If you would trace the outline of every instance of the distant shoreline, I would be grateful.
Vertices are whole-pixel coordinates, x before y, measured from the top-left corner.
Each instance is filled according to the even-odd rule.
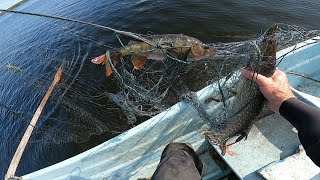
[[[12,10],[16,8],[22,4],[30,0],[23,0],[19,2],[8,8],[7,10]],[[0,16],[4,15],[6,12],[0,12]]]

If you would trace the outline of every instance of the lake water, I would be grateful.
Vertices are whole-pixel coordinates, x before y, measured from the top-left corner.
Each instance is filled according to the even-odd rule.
[[[257,37],[272,23],[287,23],[313,29],[320,29],[319,21],[320,13],[320,1],[315,0],[307,1],[283,0],[249,0],[245,1],[227,0],[206,1],[202,0],[174,0],[170,1],[160,0],[142,0],[138,1],[128,0],[119,1],[115,0],[97,1],[71,0],[67,1],[57,0],[31,0],[15,9],[20,10],[71,18],[99,24],[122,30],[144,34],[151,33],[157,34],[180,33],[195,37],[205,42],[220,42],[245,40]],[[114,43],[109,37],[112,33],[104,31],[91,27],[62,21],[29,16],[5,13],[7,14],[0,16],[0,99],[1,122],[0,127],[0,153],[0,176],[4,176],[12,157],[29,121],[36,109],[55,72],[52,67],[58,67],[62,59],[72,59],[75,55],[81,57],[93,57],[104,51],[102,44]],[[58,143],[52,143],[52,139],[31,142],[28,146],[16,174],[22,175],[53,164],[75,155],[112,137],[112,135],[103,133],[96,133],[93,138],[81,143],[72,142]],[[104,69],[96,69],[94,74],[97,78],[104,77]],[[18,73],[6,65],[12,65],[20,67],[24,70]],[[48,110],[44,113],[44,117],[49,116],[52,111]],[[24,112],[27,116],[21,116],[14,111]],[[99,115],[100,119],[108,115]],[[118,121],[112,117],[110,121]],[[82,50],[78,55],[77,50]],[[52,102],[51,107],[56,105]],[[122,130],[128,128],[123,126]],[[37,132],[35,136],[40,136]]]

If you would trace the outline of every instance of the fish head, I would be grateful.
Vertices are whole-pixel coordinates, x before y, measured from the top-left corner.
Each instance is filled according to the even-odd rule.
[[[198,44],[194,44],[191,46],[190,53],[192,57],[190,58],[196,60],[201,60],[206,59],[213,56],[215,52],[214,49],[213,49],[206,45]]]

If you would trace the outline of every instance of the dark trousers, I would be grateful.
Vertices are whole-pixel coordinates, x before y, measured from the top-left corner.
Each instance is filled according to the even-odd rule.
[[[193,149],[185,144],[181,143],[172,143],[168,144],[162,153],[160,162],[158,166],[151,179],[154,180],[196,180],[201,179],[201,175],[203,171],[203,164]]]

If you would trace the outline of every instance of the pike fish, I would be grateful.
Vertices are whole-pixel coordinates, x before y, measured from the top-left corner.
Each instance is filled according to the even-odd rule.
[[[110,61],[107,56],[106,53],[95,58],[91,60],[92,63],[97,64],[105,64],[107,77],[111,75],[113,71],[113,69],[110,63],[111,62],[114,67],[118,64],[121,58],[127,56],[131,57],[131,59],[134,69],[140,69],[143,67],[147,60],[151,59],[154,60],[163,60],[167,57],[175,58],[181,60],[199,61],[200,60],[206,59],[214,55],[214,49],[205,44],[199,40],[195,38],[181,34],[166,34],[162,35],[150,35],[150,42],[161,46],[155,47],[144,42],[130,41],[125,47],[109,52]],[[163,47],[165,48],[158,48]]]
[[[228,147],[233,144],[238,142],[244,138],[246,139],[251,128],[257,116],[261,112],[266,100],[260,91],[258,85],[253,81],[241,76],[240,82],[237,87],[234,104],[231,111],[224,120],[221,121],[220,120],[216,130],[208,131],[204,133],[211,143],[215,144],[220,146],[221,152],[223,156],[226,152]],[[275,34],[277,27],[275,24],[268,28],[262,40],[262,43],[260,47],[262,50],[261,64],[259,64],[259,59],[255,58],[248,63],[246,69],[256,72],[267,77],[271,77],[275,71],[276,65],[276,49]],[[227,141],[233,137],[238,138],[232,143],[227,144]],[[260,67],[257,68],[258,63]]]

